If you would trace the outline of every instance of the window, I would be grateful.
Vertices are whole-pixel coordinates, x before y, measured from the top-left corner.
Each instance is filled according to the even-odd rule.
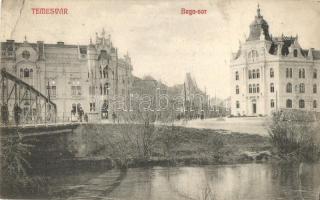
[[[30,57],[30,52],[25,50],[25,51],[22,52],[22,57],[25,59],[29,59]]]
[[[256,78],[256,74],[255,70],[252,70],[252,78],[255,79]]]
[[[81,94],[81,86],[71,86],[72,94],[72,96],[80,96]]]
[[[274,76],[274,72],[273,68],[270,68],[270,78],[273,78]]]
[[[103,93],[102,85],[100,83],[100,95],[104,94]]]
[[[20,72],[20,78],[23,78],[24,74],[24,71],[21,67]]]
[[[286,78],[292,78],[292,68],[286,68]]]
[[[253,84],[252,91],[254,93],[256,93],[256,86],[257,85]]]
[[[249,93],[252,93],[252,86],[253,85],[249,84]]]
[[[76,113],[76,104],[74,102],[72,105],[71,113],[74,114]]]
[[[271,83],[270,86],[270,92],[273,93],[274,93],[274,83]]]
[[[80,96],[81,94],[81,86],[76,86],[77,94],[78,95]]]
[[[76,86],[71,86],[72,94],[72,96],[76,96]]]
[[[257,92],[258,94],[260,92],[260,88],[258,83],[257,85]]]
[[[317,101],[315,100],[313,100],[313,108],[317,108]]]
[[[103,78],[108,78],[109,77],[108,74],[108,66],[106,66],[103,70]]]
[[[304,83],[300,83],[299,86],[299,91],[300,93],[304,93],[305,91],[305,87]]]
[[[249,52],[248,55],[248,60],[252,62],[255,62],[253,61],[257,60],[258,56],[259,56],[257,51],[255,50],[253,50]]]
[[[90,106],[90,112],[92,112],[96,110],[95,103],[96,102],[93,102],[89,104]]]
[[[316,94],[317,92],[317,85],[315,83],[313,86],[313,93]]]
[[[317,79],[317,70],[315,68],[313,71],[313,78],[316,79]]]
[[[287,99],[286,102],[286,108],[292,108],[292,100],[291,99]]]
[[[294,57],[297,57],[298,53],[297,49],[296,49],[293,51]]]
[[[252,77],[252,72],[253,71],[249,70],[249,79],[253,78]]]
[[[30,69],[26,68],[24,70],[24,76],[25,78],[29,77],[29,70]]]
[[[239,80],[239,72],[237,70],[235,73],[235,79],[238,80]]]
[[[299,78],[305,78],[305,69],[303,68],[301,69],[299,69]]]
[[[287,93],[292,93],[292,84],[291,83],[287,83],[286,90]]]
[[[239,86],[237,84],[236,89],[236,94],[239,94]]]
[[[29,74],[29,75],[32,79],[33,75],[33,69],[30,69]]]
[[[240,102],[238,101],[236,101],[236,108],[240,108]]]
[[[258,78],[260,78],[260,70],[258,68],[256,72],[257,73],[256,76]]]
[[[51,95],[52,97],[56,97],[56,86],[54,85],[52,86],[51,87]]]
[[[275,103],[273,99],[271,99],[270,104],[271,108],[274,108],[275,107]]]
[[[299,100],[299,108],[305,108],[305,101],[303,100]]]
[[[104,86],[104,95],[109,95],[109,83],[105,83]]]

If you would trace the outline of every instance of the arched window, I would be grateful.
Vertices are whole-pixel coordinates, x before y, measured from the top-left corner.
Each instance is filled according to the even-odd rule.
[[[270,102],[270,107],[273,108],[274,108],[275,104],[274,100],[272,98]]]
[[[317,101],[315,100],[313,100],[313,108],[317,108]]]
[[[291,99],[287,99],[286,102],[286,108],[292,108],[292,100]]]
[[[25,78],[29,77],[29,70],[30,69],[26,68],[24,70],[24,76]]]
[[[237,70],[235,73],[235,79],[238,80],[239,80],[239,72]]]
[[[289,68],[286,68],[286,78],[289,78]]]
[[[252,88],[254,94],[255,92],[256,94],[256,86],[257,85],[253,84],[253,90]]]
[[[273,78],[274,76],[274,72],[273,68],[270,68],[270,78]]]
[[[258,94],[260,92],[260,88],[258,83],[256,87],[257,89],[256,90]]]
[[[252,86],[253,85],[249,84],[249,93],[252,93]]]
[[[317,79],[317,69],[314,69],[313,72],[313,78],[316,79]]]
[[[305,101],[301,99],[300,101],[299,99],[299,108],[305,108]]]
[[[313,93],[316,94],[317,92],[317,84],[314,84],[313,87]]]
[[[270,92],[273,93],[274,93],[274,83],[270,83]]]
[[[236,89],[236,94],[239,94],[239,86],[237,84]]]
[[[102,96],[103,92],[102,83],[101,85],[100,83],[100,93]]]
[[[252,72],[253,71],[249,70],[249,79],[253,78],[252,77]]]
[[[287,83],[286,88],[286,92],[288,93],[292,93],[292,84],[291,83]]]
[[[23,78],[24,76],[24,71],[21,67],[20,72],[20,78]]]
[[[256,77],[256,71],[254,70],[252,70],[252,78],[255,79]]]
[[[260,70],[258,68],[256,72],[257,73],[256,76],[258,78],[260,78]]]
[[[300,93],[304,93],[305,91],[305,87],[304,83],[300,83],[299,86],[299,91]]]
[[[296,49],[293,51],[294,57],[297,57],[298,53],[297,49]]]

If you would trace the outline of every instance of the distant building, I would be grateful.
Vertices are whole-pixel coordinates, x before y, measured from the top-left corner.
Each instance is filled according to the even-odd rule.
[[[273,112],[280,109],[298,109],[312,111],[320,111],[319,104],[320,97],[319,92],[320,74],[320,51],[312,49],[304,49],[299,45],[298,37],[285,37],[287,36],[273,37],[269,32],[269,27],[267,22],[260,13],[259,6],[254,20],[250,25],[250,33],[244,44],[240,44],[238,52],[233,54],[230,65],[231,69],[231,111],[233,115],[247,115],[251,116],[260,115],[269,115]]]
[[[87,114],[90,120],[109,119],[113,111],[111,106],[109,105],[113,98],[118,95],[126,96],[132,84],[132,70],[131,59],[128,54],[119,59],[118,50],[113,46],[110,35],[106,37],[103,29],[100,37],[96,32],[96,40],[94,44],[90,39],[90,45],[68,45],[63,42],[59,42],[56,44],[47,44],[42,41],[35,43],[30,43],[26,40],[21,43],[10,40],[1,43],[1,68],[6,68],[7,71],[31,85],[42,93],[50,96],[51,100],[57,104],[57,115],[59,121],[76,120],[81,112]],[[32,108],[28,105],[19,105],[27,111]]]

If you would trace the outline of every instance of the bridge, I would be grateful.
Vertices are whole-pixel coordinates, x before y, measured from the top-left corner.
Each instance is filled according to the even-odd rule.
[[[57,107],[55,103],[50,100],[50,95],[46,96],[29,84],[8,72],[4,68],[1,69],[0,88],[1,86],[0,94],[1,98],[0,105],[1,109],[0,116],[1,121],[0,124],[0,129],[1,137],[5,137],[9,135],[13,135],[18,132],[24,136],[36,137],[40,135],[73,133],[73,130],[80,124],[69,122],[65,123],[57,122]]]
[[[1,98],[0,104],[1,108],[1,126],[8,126],[32,124],[38,124],[55,123],[56,119],[57,107],[55,103],[50,100],[50,97],[43,94],[32,86],[15,76],[6,71],[4,67],[1,71],[1,78],[0,80],[1,88],[0,92]]]

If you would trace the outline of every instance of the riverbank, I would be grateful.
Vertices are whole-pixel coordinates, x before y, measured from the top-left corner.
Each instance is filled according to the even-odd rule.
[[[65,197],[71,195],[83,187],[56,189],[51,189],[58,182],[64,182],[74,184],[73,178],[64,180],[64,176],[71,177],[77,177],[78,183],[85,184],[89,179],[80,175],[84,172],[94,174],[99,172],[108,174],[108,170],[119,168],[129,168],[163,166],[192,166],[245,163],[268,160],[270,157],[269,153],[262,152],[271,152],[271,145],[268,137],[258,135],[246,134],[233,132],[226,134],[225,130],[200,129],[171,126],[159,126],[135,124],[104,125],[84,124],[74,134],[68,148],[61,152],[57,152],[51,150],[45,153],[43,148],[33,152],[33,166],[29,169],[30,179],[35,178],[40,181],[35,184],[38,190],[23,190],[23,195],[12,194],[11,198],[26,197],[32,197],[61,196]],[[29,196],[26,191],[33,191]]]
[[[169,166],[184,165],[228,164],[267,160],[271,157],[272,147],[268,137],[260,135],[240,133],[221,130],[192,128],[176,126],[145,127],[142,125],[128,126],[130,125],[118,125],[119,131],[113,131],[106,134],[106,126],[96,126],[87,124],[83,127],[82,132],[86,133],[95,131],[97,135],[95,137],[91,136],[90,139],[97,144],[97,150],[86,157],[102,156],[113,160],[113,165],[119,167]]]

